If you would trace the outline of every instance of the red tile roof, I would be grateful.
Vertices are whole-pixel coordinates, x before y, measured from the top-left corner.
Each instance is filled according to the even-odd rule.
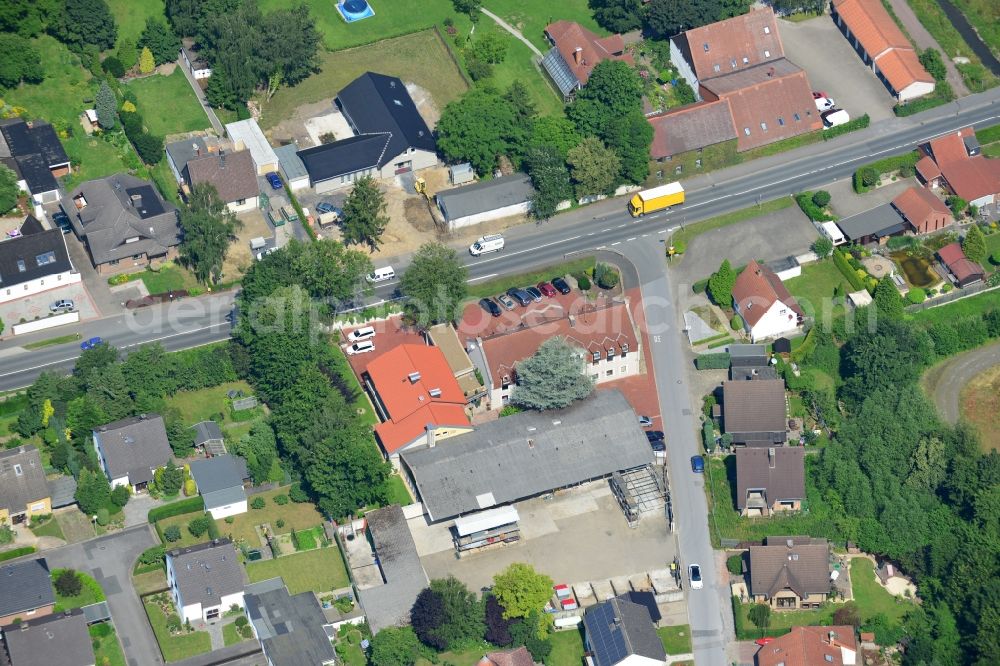
[[[632,55],[623,53],[624,43],[622,36],[617,34],[602,38],[575,22],[561,20],[547,25],[545,32],[558,50],[566,63],[582,85],[586,84],[594,67],[603,60],[622,60],[634,66]]]
[[[981,155],[970,156],[963,140],[966,137],[974,137],[974,130],[970,126],[930,141],[929,146],[932,157],[948,185],[958,196],[970,202],[985,196],[1000,195],[1000,159],[989,159]],[[920,160],[918,167],[925,161]]]
[[[950,163],[969,159],[968,151],[963,141],[965,137],[974,136],[974,131],[970,126],[934,139],[929,142],[932,156],[940,169]]]
[[[959,282],[961,284],[969,279],[978,276],[982,277],[985,273],[981,266],[967,258],[959,242],[954,242],[938,250],[938,255]]]
[[[915,83],[934,83],[934,79],[924,68],[919,61],[917,53],[912,49],[894,49],[876,59],[876,64],[893,89],[898,92]]]
[[[799,626],[793,628],[789,633],[779,637],[759,649],[755,656],[756,666],[817,666],[821,665],[842,666],[858,664],[857,654],[858,648],[853,626]]]
[[[937,165],[931,157],[924,155],[916,164],[916,170],[923,180],[928,183],[941,176],[941,172]]]
[[[465,398],[440,348],[413,344],[403,344],[377,358],[368,365],[366,371],[389,416],[388,420],[376,426],[376,433],[388,453],[394,453],[420,437],[428,424],[441,425],[469,425],[465,410]],[[432,389],[439,389],[442,393],[436,397],[429,394]],[[416,372],[420,376],[412,382],[409,375]]]
[[[736,133],[729,104],[726,99],[692,104],[649,118],[654,130],[654,136],[650,151],[652,158],[658,159],[702,148],[736,138]]]
[[[953,221],[950,209],[935,194],[923,187],[911,187],[893,199],[892,203],[913,227],[919,230],[926,228],[928,219],[946,216],[949,224]]]
[[[684,33],[690,53],[691,64],[700,81],[784,57],[784,53],[773,11],[769,6],[732,18],[689,30]]]
[[[749,326],[754,326],[770,308],[778,300],[800,316],[804,314],[797,302],[774,272],[770,269],[752,260],[738,277],[732,292],[733,298],[742,316]]]
[[[534,666],[535,662],[526,647],[522,646],[515,649],[487,653],[479,662],[477,666]]]

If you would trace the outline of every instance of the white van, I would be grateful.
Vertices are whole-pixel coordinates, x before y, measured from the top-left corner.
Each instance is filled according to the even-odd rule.
[[[250,240],[250,247],[252,251],[257,251],[262,250],[266,246],[266,242],[265,238],[261,237],[257,237]]]
[[[504,249],[505,242],[503,236],[498,234],[483,236],[470,246],[469,251],[471,255],[478,256],[485,253],[494,252],[498,252]]]
[[[374,342],[370,340],[361,340],[345,347],[345,352],[349,355],[355,355],[374,351]]]
[[[821,113],[821,117],[825,129],[827,129],[844,124],[850,121],[850,115],[844,110],[836,109],[832,109]]]
[[[395,274],[394,270],[390,265],[385,267],[376,269],[365,277],[369,283],[377,283],[395,279]]]
[[[352,342],[356,342],[369,339],[375,336],[376,332],[374,327],[370,326],[366,326],[357,329],[348,334],[348,340]]]

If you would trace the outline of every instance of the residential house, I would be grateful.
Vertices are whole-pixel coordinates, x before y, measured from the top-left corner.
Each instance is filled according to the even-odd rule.
[[[896,99],[903,102],[932,93],[935,88],[935,81],[920,63],[917,52],[879,0],[832,0],[832,17],[864,62],[887,88]]]
[[[466,404],[472,404],[487,396],[488,392],[482,381],[477,376],[477,369],[459,338],[455,328],[449,323],[432,325],[424,335],[429,344],[440,349],[450,369],[465,397]]]
[[[373,552],[373,560],[381,575],[358,584],[359,601],[374,634],[386,627],[401,626],[409,622],[411,609],[420,591],[428,585],[428,578],[423,568],[403,511],[399,505],[391,505],[365,514],[368,536]]]
[[[617,303],[606,307],[582,310],[570,315],[557,306],[552,319],[543,319],[522,328],[515,328],[477,341],[487,363],[490,403],[493,408],[508,404],[517,383],[516,364],[531,357],[547,339],[559,336],[578,350],[586,363],[585,372],[597,385],[640,374],[641,366],[641,351],[639,338],[626,303]]]
[[[845,238],[856,244],[866,245],[876,243],[884,246],[890,237],[904,234],[911,226],[903,216],[900,210],[890,203],[886,203],[839,220],[835,223]]]
[[[959,242],[954,242],[938,250],[938,256],[942,262],[953,276],[959,287],[965,287],[982,281],[985,277],[985,271],[979,264],[968,259]]]
[[[854,626],[796,626],[788,633],[773,639],[759,648],[754,657],[754,666],[853,666],[863,662],[859,660],[859,651]]]
[[[586,84],[593,69],[603,60],[620,60],[634,66],[633,57],[624,51],[625,43],[621,35],[617,34],[602,38],[576,22],[560,20],[548,25],[545,29],[545,35],[553,47],[542,57],[541,64],[567,101],[571,98],[574,92]]]
[[[195,447],[202,450],[207,456],[216,456],[226,454],[226,449],[222,432],[218,424],[214,421],[210,420],[206,420],[198,423],[193,426],[194,434],[193,442]]]
[[[531,654],[524,645],[517,648],[500,651],[489,652],[480,659],[476,666],[542,666],[537,662],[535,662]]]
[[[736,134],[737,150],[744,151],[822,128],[822,121],[816,108],[808,78],[803,70],[785,58],[773,10],[765,6],[741,15],[681,33],[670,40],[671,61],[695,91],[698,99],[707,102],[726,101]],[[703,148],[718,142],[729,130],[719,118],[720,110],[702,111],[697,112],[707,121],[703,127],[707,134],[698,140],[689,139],[677,146]],[[700,126],[685,127],[684,132],[699,131]],[[681,128],[677,122],[668,121],[668,127]]]
[[[367,71],[338,92],[335,102],[356,136],[298,151],[298,155],[308,172],[311,186],[320,194],[349,186],[362,177],[391,178],[396,175],[436,165],[438,161],[434,137],[400,78]]]
[[[0,627],[6,627],[17,621],[24,621],[32,618],[50,615],[54,611],[55,599],[48,565],[45,558],[38,558],[0,567]]]
[[[194,136],[166,144],[165,149],[166,160],[176,181],[181,185],[185,184],[184,168],[189,161],[217,153],[220,149],[221,143],[219,139],[209,136]]]
[[[700,151],[707,147],[738,139],[729,100],[719,99],[714,101],[702,101],[669,110],[663,113],[649,118],[654,130],[650,153],[652,159],[660,161],[669,160],[694,151]]]
[[[113,487],[126,484],[135,493],[144,491],[158,469],[165,467],[171,460],[173,456],[162,416],[154,414],[144,415],[124,419],[104,425],[93,431],[93,440],[99,463]]]
[[[32,445],[22,445],[15,448],[0,450],[0,525],[30,524],[33,516],[51,514],[52,510],[51,496],[44,469],[38,449]]]
[[[287,187],[294,192],[308,188],[310,184],[309,174],[303,162],[298,154],[298,147],[294,144],[288,144],[274,149],[275,154],[278,156],[279,162]]]
[[[6,645],[10,666],[95,666],[96,660],[86,618],[82,610],[74,609],[57,614],[22,622],[15,627],[3,632],[3,641]]]
[[[736,505],[742,516],[767,517],[778,512],[801,510],[805,495],[804,466],[804,447],[768,447],[764,448],[741,448],[736,451],[736,466],[737,482]]]
[[[530,201],[535,193],[530,177],[520,172],[443,191],[435,194],[435,201],[449,229],[452,230],[510,216],[527,214],[530,209]]]
[[[338,661],[330,639],[325,629],[327,623],[322,610],[313,592],[304,592],[291,596],[280,577],[247,586],[244,598],[246,610],[255,638],[259,641],[268,666],[334,666]]]
[[[830,566],[830,545],[825,539],[814,539],[807,537],[766,537],[764,546],[750,546],[749,562],[750,572],[749,593],[754,603],[768,603],[773,610],[788,610],[819,607],[825,601],[831,589]]]
[[[0,304],[66,285],[81,282],[81,274],[75,270],[69,257],[64,235],[59,228],[46,230],[36,218],[29,214],[21,225],[18,236],[0,241]]]
[[[798,329],[805,316],[795,299],[772,270],[752,260],[737,278],[732,293],[735,311],[742,317],[745,329],[750,336],[752,342],[756,342],[789,333]]]
[[[0,119],[0,162],[13,170],[18,177],[18,186],[29,194],[36,205],[59,201],[59,186],[56,179],[69,174],[71,170],[71,163],[52,125],[41,120],[27,121],[20,118]]]
[[[950,209],[931,190],[920,187],[911,187],[892,200],[892,206],[901,214],[915,234],[924,234],[940,230],[953,223],[954,219]]]
[[[234,605],[244,609],[244,590],[246,583],[244,569],[239,560],[238,554],[230,539],[223,538],[185,548],[168,551],[165,558],[168,585],[179,616],[185,622],[217,620]]]
[[[198,490],[204,501],[204,508],[217,520],[247,512],[247,498],[244,486],[250,479],[245,460],[241,457],[227,454],[193,461],[189,464],[191,477],[196,483]]]
[[[279,169],[279,160],[264,134],[255,120],[251,118],[226,124],[226,132],[233,144],[235,150],[249,150],[258,175],[264,175]]]
[[[190,72],[195,80],[201,80],[210,78],[212,74],[212,70],[210,66],[198,50],[196,41],[191,38],[183,38],[180,56],[184,65]]]
[[[62,210],[69,218],[76,236],[84,242],[97,272],[103,274],[141,269],[177,258],[181,235],[177,208],[163,198],[152,184],[128,174],[122,173],[83,183],[75,188],[69,197],[62,199],[60,203]]]
[[[436,444],[402,451],[401,457],[404,479],[416,489],[429,520],[435,522],[526,499],[593,480],[607,478],[616,472],[643,468],[653,462],[652,450],[631,406],[619,390],[599,390],[593,395],[562,409],[543,412],[527,411],[478,425],[473,431]]]
[[[231,212],[239,213],[258,209],[259,187],[254,163],[250,151],[242,150],[231,152],[221,150],[216,154],[206,155],[189,160],[184,168],[184,175],[186,183],[193,187],[201,185],[210,185],[215,188],[220,198]]]
[[[585,649],[590,662],[597,666],[664,666],[667,662],[666,653],[647,608],[630,600],[627,596],[619,596],[600,603],[588,609],[583,618],[585,638]]]
[[[765,345],[745,344],[731,344],[729,348],[730,360],[730,380],[777,379],[777,373],[770,362],[770,356]]]
[[[724,431],[732,436],[734,444],[755,447],[783,446],[787,438],[787,414],[784,379],[761,379],[750,381],[728,381],[723,383],[723,403]]]
[[[917,167],[922,166],[921,177],[928,185],[940,185],[984,212],[1000,212],[1000,160],[984,157],[972,127],[967,127],[932,140],[922,148],[926,155],[933,159],[936,170],[921,160]]]
[[[471,430],[465,409],[466,399],[440,348],[414,344],[402,344],[369,363],[362,376],[363,383],[371,398],[381,422],[375,429],[376,437],[386,457],[397,465],[400,451],[430,442],[440,441]]]

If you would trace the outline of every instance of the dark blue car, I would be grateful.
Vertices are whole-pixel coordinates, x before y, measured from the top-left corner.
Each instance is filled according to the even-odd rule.
[[[691,458],[691,463],[693,472],[698,473],[704,473],[704,458],[700,455],[696,455]]]
[[[328,202],[323,201],[316,204],[316,210],[321,213],[335,213],[342,217],[343,213],[341,209]]]
[[[279,176],[276,172],[270,172],[265,175],[265,177],[271,186],[275,190],[280,190],[282,187],[282,182]]]
[[[101,337],[93,337],[81,343],[80,348],[85,351],[93,348],[104,343]]]

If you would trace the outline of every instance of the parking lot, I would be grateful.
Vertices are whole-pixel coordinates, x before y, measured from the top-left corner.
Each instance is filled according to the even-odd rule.
[[[886,88],[863,62],[829,15],[825,13],[815,18],[800,22],[782,21],[779,28],[786,55],[793,62],[805,70],[813,90],[826,92],[836,100],[837,108],[846,110],[853,119],[867,113],[873,122],[893,117],[892,108],[896,102]]]
[[[515,504],[520,516],[521,540],[515,544],[457,559],[452,544],[449,523],[428,526],[422,516],[408,522],[425,570],[431,579],[453,575],[474,590],[491,584],[494,575],[516,561],[527,563],[557,582],[571,584],[585,581],[606,579],[667,567],[676,554],[675,539],[668,531],[665,516],[658,514],[647,516],[634,529],[630,528],[606,481],[595,481],[576,488],[556,493],[553,499],[536,498]]]
[[[6,325],[5,333],[10,334],[11,326],[22,321],[31,321],[44,318],[50,315],[50,305],[59,300],[67,299],[75,302],[75,310],[79,311],[81,320],[92,319],[100,315],[82,282],[58,287],[27,297],[6,303],[0,304],[0,320],[4,321]]]

